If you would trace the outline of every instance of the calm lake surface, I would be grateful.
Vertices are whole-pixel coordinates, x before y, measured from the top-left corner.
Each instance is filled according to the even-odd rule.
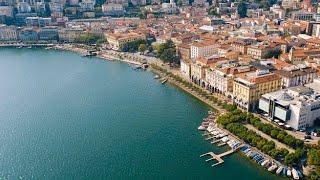
[[[75,53],[58,51],[49,51],[41,49],[19,49],[1,48],[0,53],[0,179],[151,179],[214,179],[218,180],[245,179],[259,180],[264,179],[281,179],[264,170],[239,154],[234,154],[225,158],[225,164],[212,168],[210,163],[205,162],[205,158],[198,158],[201,154],[211,151],[219,153],[226,149],[211,146],[209,142],[204,140],[197,128],[209,109],[206,105],[171,85],[163,85],[153,78],[154,74],[147,71],[135,71],[126,64],[118,62],[110,62],[97,58],[84,58]]]

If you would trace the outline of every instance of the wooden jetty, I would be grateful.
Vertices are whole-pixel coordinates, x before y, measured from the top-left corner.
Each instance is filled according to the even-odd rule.
[[[218,162],[212,165],[212,167],[213,167],[223,163],[225,161],[219,156],[221,155],[217,155],[212,152],[208,152],[208,153],[202,155],[199,157],[203,157],[208,155],[212,157],[206,160],[206,162],[208,162],[212,160],[216,160]]]
[[[213,163],[212,167],[216,166],[220,164],[224,163],[224,160],[222,159],[223,157],[231,154],[239,150],[240,147],[243,147],[241,146],[237,147],[239,148],[228,150],[230,151],[227,151],[218,155],[212,152],[210,152],[200,155],[200,157],[209,156],[211,156],[211,158],[207,159],[206,162],[208,162],[212,160],[216,160],[218,162],[214,164]]]

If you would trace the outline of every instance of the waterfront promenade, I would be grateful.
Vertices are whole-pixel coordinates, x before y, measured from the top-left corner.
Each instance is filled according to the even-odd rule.
[[[250,124],[243,125],[246,127],[250,130],[252,130],[262,137],[270,141],[273,141],[275,144],[277,148],[282,148],[286,149],[291,153],[293,153],[295,150],[292,148],[282,143],[277,140],[272,138],[268,135],[260,131]]]

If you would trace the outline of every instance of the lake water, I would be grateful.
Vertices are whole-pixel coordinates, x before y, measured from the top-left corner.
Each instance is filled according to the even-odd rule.
[[[58,51],[48,51],[41,49],[17,49],[1,48],[0,53],[0,179],[154,179],[214,179],[218,180],[245,179],[259,180],[264,179],[280,179],[238,154],[234,154],[224,158],[225,163],[214,168],[198,155],[211,151],[218,153],[222,152],[226,149],[211,146],[209,142],[204,140],[197,128],[209,109],[206,105],[171,85],[163,85],[153,78],[154,74],[147,71],[135,71],[126,64],[118,62],[110,62],[97,58],[84,58],[75,53]]]

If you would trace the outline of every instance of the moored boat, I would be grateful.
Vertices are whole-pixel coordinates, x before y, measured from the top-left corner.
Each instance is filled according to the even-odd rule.
[[[162,84],[166,83],[168,79],[167,77],[166,79],[165,79],[160,83]]]
[[[295,170],[297,169],[292,168],[291,172],[294,179],[297,180],[299,179],[299,176],[297,171]]]
[[[297,170],[298,174],[300,178],[303,178],[303,173],[299,170]]]
[[[268,158],[267,160],[266,160],[260,164],[262,165],[260,166],[266,166],[269,162]]]
[[[269,170],[267,171],[272,172],[278,167],[276,166],[278,165],[274,164],[267,169]]]
[[[257,162],[259,165],[260,165],[266,160],[263,158]]]
[[[284,166],[282,174],[285,176],[286,176],[286,174],[288,169],[289,168],[285,167]]]
[[[287,176],[291,177],[292,174],[290,168],[288,168],[286,174]]]
[[[198,131],[199,130],[203,131],[207,129],[205,127],[201,125],[201,126],[198,127]]]
[[[276,174],[280,174],[283,170],[284,167],[283,166],[279,166],[279,167],[276,172]]]

